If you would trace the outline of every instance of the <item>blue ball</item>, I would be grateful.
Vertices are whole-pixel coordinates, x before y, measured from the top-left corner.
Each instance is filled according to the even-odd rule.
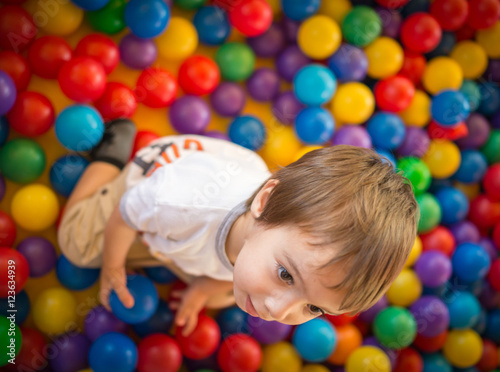
[[[396,169],[397,161],[395,155],[390,151],[384,149],[376,148],[375,151],[381,156],[382,162],[389,164],[395,169]]]
[[[456,44],[457,40],[454,32],[442,32],[442,36],[440,41],[438,45],[430,52],[425,54],[425,57],[429,60],[436,57],[441,56],[448,56],[451,52]]]
[[[11,314],[16,314],[14,320],[17,325],[22,325],[29,315],[31,307],[30,300],[25,290],[22,290],[15,295],[15,306],[16,312]],[[13,303],[7,298],[0,298],[0,311],[2,315],[7,317],[11,313],[7,310],[10,310],[14,309],[10,305]]]
[[[471,283],[483,278],[487,275],[491,264],[491,260],[489,255],[483,247],[477,244],[467,242],[458,245],[452,257],[453,272],[463,283]]]
[[[56,160],[53,164],[50,170],[49,177],[52,186],[55,191],[61,195],[67,198],[69,197],[79,179],[90,162],[83,157],[75,154],[65,155]]]
[[[71,0],[74,4],[83,9],[87,11],[94,11],[102,8],[108,4],[110,0]]]
[[[443,187],[436,192],[435,196],[441,207],[442,215],[441,222],[445,224],[453,224],[461,221],[465,219],[469,210],[469,201],[466,195],[460,190],[453,187]]]
[[[297,135],[302,142],[313,145],[319,145],[323,144],[331,139],[333,135],[335,127],[335,122],[330,112],[320,107],[308,107],[301,110],[297,116],[295,122],[295,130]]]
[[[434,96],[431,105],[431,114],[433,119],[439,124],[445,126],[453,126],[465,120],[470,115],[470,106],[468,100],[460,91],[452,90],[444,90]]]
[[[7,118],[4,116],[0,116],[0,147],[4,145],[9,135],[10,129],[10,127]]]
[[[135,324],[143,322],[150,318],[155,312],[158,306],[159,298],[156,288],[152,281],[146,277],[141,275],[127,275],[127,287],[134,300],[134,306],[131,308],[126,308],[122,303],[113,289],[109,297],[109,304],[115,316],[124,322],[130,324]]]
[[[98,280],[100,272],[100,268],[82,268],[77,266],[72,263],[62,254],[61,254],[58,259],[56,267],[56,273],[59,280],[65,287],[74,290],[82,290],[90,287]]]
[[[158,306],[154,314],[147,320],[143,322],[131,325],[138,336],[143,338],[157,332],[168,334],[173,326],[175,316],[168,306],[165,300],[159,300]]]
[[[500,343],[500,309],[495,309],[487,312],[487,322],[486,329],[484,333],[484,337],[496,343]]]
[[[286,16],[292,20],[297,21],[303,20],[311,16],[317,12],[321,4],[321,0],[281,0],[282,9]]]
[[[335,53],[331,57],[328,61],[328,66],[333,72],[337,79],[342,82],[357,81],[361,81],[366,77],[368,66],[368,60],[363,49],[357,47],[349,44],[343,43]]]
[[[166,3],[162,0],[131,0],[125,5],[124,19],[126,24],[137,37],[146,39],[153,38],[160,35],[167,27],[170,20],[170,11]]]
[[[88,151],[98,144],[102,138],[104,131],[104,125],[102,117],[96,109],[90,106],[84,105],[72,105],[65,108],[57,117],[54,125],[56,136],[60,143],[69,150],[78,151]]]
[[[493,83],[489,82],[483,83],[479,86],[481,97],[481,101],[479,106],[478,111],[484,115],[489,116],[494,114],[500,110],[500,88]]]
[[[293,80],[294,93],[299,101],[306,105],[313,106],[319,106],[329,101],[332,97],[336,90],[336,79],[331,70],[324,66],[317,64],[311,64],[304,67],[297,72]]]
[[[121,333],[115,332],[110,332],[101,336],[93,342],[90,348],[88,356],[90,367],[95,372],[133,372],[137,366],[138,358],[137,348],[133,340],[129,337]]]
[[[440,353],[422,353],[423,364],[423,368],[422,372],[453,372],[452,367],[445,357]]]
[[[323,362],[331,355],[337,344],[337,336],[334,327],[326,320],[319,318],[315,318],[307,322],[299,325],[298,325],[294,332],[292,339],[292,342],[302,358],[310,362]]]
[[[389,150],[393,150],[400,146],[405,138],[406,130],[405,125],[401,118],[394,114],[386,112],[379,112],[370,118],[367,124],[367,130],[371,137],[374,147]]]
[[[482,308],[478,319],[476,323],[473,327],[472,329],[476,331],[479,335],[483,336],[486,330],[487,324],[487,314],[486,309]]]
[[[475,150],[470,149],[461,151],[461,160],[459,168],[456,172],[452,177],[456,180],[460,182],[468,184],[480,182],[483,178],[488,168],[488,164],[486,159],[482,152]]]
[[[470,107],[470,111],[473,112],[477,110],[481,101],[481,93],[478,85],[475,81],[471,80],[464,80],[459,90],[465,96],[469,103]]]
[[[155,267],[148,267],[144,268],[145,274],[152,280],[157,283],[164,284],[169,284],[175,282],[177,279],[176,275],[172,273],[169,269],[163,266],[159,266]]]
[[[198,9],[193,19],[193,24],[197,31],[200,42],[209,45],[219,45],[224,43],[231,32],[231,28],[226,11],[220,7],[214,6],[204,6]]]
[[[479,317],[481,308],[477,298],[472,293],[464,291],[450,291],[443,299],[448,308],[450,315],[450,328],[455,329],[464,329],[472,327],[477,321]]]
[[[223,310],[218,313],[215,319],[219,326],[221,332],[221,336],[223,339],[233,334],[238,333],[243,333],[248,334],[250,329],[247,323],[249,317],[247,313],[242,310],[236,306],[234,306]]]
[[[231,141],[241,146],[255,151],[261,148],[265,142],[266,134],[265,127],[259,119],[253,116],[247,115],[243,115],[235,118],[229,127],[228,134]]]

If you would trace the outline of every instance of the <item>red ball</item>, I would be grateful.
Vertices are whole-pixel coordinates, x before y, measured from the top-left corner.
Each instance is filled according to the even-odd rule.
[[[106,74],[102,64],[89,57],[75,57],[63,65],[58,75],[58,81],[62,91],[68,98],[81,103],[88,103],[96,100],[104,93],[106,86]]]
[[[41,370],[42,367],[48,365],[47,357],[52,354],[47,353],[49,350],[44,336],[37,329],[21,326],[20,328],[22,340],[22,346],[16,358],[16,363],[3,366],[6,372],[31,371],[36,371]]]
[[[337,315],[337,316],[326,314],[326,318],[336,327],[343,326],[353,322],[358,318],[359,314],[353,315],[355,316],[350,316],[346,314]]]
[[[419,53],[426,53],[431,51],[436,48],[440,41],[442,36],[442,31],[440,26],[436,19],[427,13],[422,12],[418,12],[409,16],[402,25],[400,34],[401,40],[406,49]]]
[[[431,3],[430,10],[430,14],[436,18],[443,30],[448,31],[453,31],[457,30],[464,25],[467,19],[469,10],[468,2],[465,0],[436,0]]]
[[[427,133],[431,139],[440,139],[449,140],[453,141],[467,136],[468,134],[468,128],[465,122],[460,122],[455,125],[450,127],[446,126],[442,126],[432,119],[430,123],[427,127]]]
[[[200,313],[198,317],[198,322],[193,332],[187,336],[182,336],[182,331],[183,327],[176,327],[175,332],[175,337],[178,342],[183,355],[188,358],[196,360],[203,359],[213,354],[219,345],[221,337],[220,329],[215,320],[208,316]]]
[[[454,32],[456,39],[457,44],[458,42],[466,40],[470,40],[474,38],[476,30],[475,30],[468,25],[468,23],[466,23],[460,28]]]
[[[253,338],[245,334],[238,334],[238,333],[229,336],[223,341],[217,355],[217,359],[220,367],[223,372],[250,372],[257,371],[261,365],[262,357],[262,351],[257,341]]]
[[[108,82],[105,90],[102,96],[98,100],[94,102],[94,105],[101,114],[104,120],[107,121],[123,117],[131,118],[137,109],[137,101],[134,92],[127,86],[119,82]]]
[[[25,9],[20,6],[14,5],[8,5],[6,6],[0,7],[0,48],[14,51],[16,53],[24,50],[28,48],[35,38],[37,34],[37,28],[33,22],[33,18]]]
[[[273,13],[271,7],[267,1],[263,0],[243,0],[236,3],[229,13],[229,21],[236,29],[246,36],[251,37],[260,35],[267,31],[271,25],[273,18]]]
[[[0,298],[6,298],[14,292],[17,294],[22,290],[29,276],[29,265],[27,260],[21,253],[14,249],[9,247],[0,247]],[[12,289],[11,281],[14,281],[14,285],[15,289]]]
[[[160,108],[169,106],[174,102],[177,91],[177,82],[172,74],[168,71],[159,67],[151,67],[143,70],[137,80],[135,92],[138,102],[142,103],[147,106],[153,108]]]
[[[496,258],[492,263],[489,271],[487,275],[488,280],[492,288],[497,291],[500,291],[500,259]]]
[[[411,0],[376,0],[377,3],[382,6],[389,9],[396,9],[401,7],[408,3]]]
[[[29,83],[31,76],[31,71],[27,61],[24,57],[19,54],[12,51],[0,51],[0,69],[6,72],[13,80],[16,86],[18,93],[26,89]]]
[[[39,92],[25,91],[18,95],[17,99],[12,109],[7,114],[7,119],[12,129],[21,134],[28,137],[35,137],[47,132],[54,125],[55,115],[54,108],[50,100]]]
[[[85,56],[94,58],[103,65],[107,75],[110,74],[116,67],[120,61],[120,55],[119,50],[115,42],[109,37],[105,35],[95,33],[97,34],[91,34],[84,37],[80,40],[75,49],[75,56]]]
[[[137,368],[139,372],[155,372],[159,371],[166,372],[177,372],[181,366],[182,362],[182,356],[180,348],[176,341],[171,337],[161,333],[157,333],[146,337],[138,344],[138,361]]]
[[[217,64],[210,58],[203,56],[192,56],[185,60],[180,67],[178,77],[178,81],[181,88],[186,93],[200,96],[201,95],[208,94],[215,90],[220,80],[220,72]]]
[[[423,360],[421,355],[414,348],[408,347],[399,351],[393,371],[394,372],[423,372]]]
[[[448,330],[446,330],[434,337],[424,337],[419,334],[418,333],[413,343],[413,345],[417,347],[421,351],[430,353],[439,351],[444,345],[448,334]]]
[[[476,363],[476,368],[481,372],[487,372],[495,370],[498,364],[498,357],[497,348],[495,343],[487,339],[483,339],[483,350],[481,358],[477,364]]]
[[[60,70],[64,64],[72,59],[73,55],[71,47],[66,40],[58,36],[43,36],[35,41],[29,50],[28,55],[28,59],[33,72],[40,77],[48,79],[57,79]]]
[[[423,75],[424,71],[426,67],[426,60],[424,56],[420,54],[405,50],[404,53],[404,57],[403,66],[397,75],[403,76],[407,78],[415,85],[419,84]]]
[[[468,25],[475,30],[491,28],[497,22],[500,17],[500,2],[497,0],[470,0],[469,3],[469,10]]]
[[[415,93],[415,88],[412,82],[407,78],[403,76],[393,76],[381,80],[375,85],[374,92],[377,105],[381,110],[392,112],[396,112],[404,110],[410,105]]]
[[[432,250],[439,251],[451,258],[456,248],[456,242],[454,237],[450,230],[443,226],[438,226],[427,233],[419,235],[422,243],[422,251],[428,251]]]
[[[479,195],[470,202],[468,217],[468,219],[472,222],[477,226],[487,228],[492,227],[500,221],[500,202],[495,202],[486,195],[484,194]]]
[[[494,227],[492,234],[492,238],[496,246],[497,248],[498,246],[500,250],[500,223],[497,223]]]
[[[486,193],[490,199],[496,201],[500,201],[500,163],[496,163],[489,167],[482,181],[483,187]]]
[[[16,225],[14,221],[11,216],[4,212],[0,210],[0,246],[5,246],[12,247],[15,241],[17,232]]]
[[[136,134],[135,138],[132,152],[131,157],[132,158],[135,156],[136,152],[144,147],[148,146],[149,144],[160,137],[157,133],[150,131],[138,131]]]

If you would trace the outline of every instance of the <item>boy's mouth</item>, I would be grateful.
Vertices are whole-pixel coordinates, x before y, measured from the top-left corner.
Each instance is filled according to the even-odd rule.
[[[245,311],[249,314],[254,317],[260,317],[255,308],[251,300],[249,295],[247,295],[247,297],[245,307]]]

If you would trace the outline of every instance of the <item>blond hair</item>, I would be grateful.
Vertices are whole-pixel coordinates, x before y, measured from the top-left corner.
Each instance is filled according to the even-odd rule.
[[[302,231],[320,239],[322,247],[337,244],[340,248],[331,261],[321,268],[338,263],[345,263],[347,268],[345,278],[331,288],[345,293],[339,310],[351,313],[363,311],[374,305],[383,295],[400,272],[410,252],[416,236],[419,217],[419,209],[409,181],[395,170],[389,162],[370,149],[345,145],[339,145],[311,151],[293,163],[275,172],[270,178],[279,181],[272,191],[257,222],[268,228],[284,225],[299,227]],[[260,188],[246,202],[247,212]]]

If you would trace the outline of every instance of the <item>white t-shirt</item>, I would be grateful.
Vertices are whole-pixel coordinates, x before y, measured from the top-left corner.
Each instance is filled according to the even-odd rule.
[[[196,135],[164,136],[139,151],[130,165],[126,182],[127,190],[120,200],[120,211],[123,218],[131,227],[143,233],[142,239],[149,247],[150,253],[160,260],[171,260],[185,273],[195,276],[207,276],[221,280],[232,280],[233,268],[225,252],[225,243],[227,235],[233,223],[245,210],[244,203],[271,175],[264,161],[254,152],[228,141]]]

